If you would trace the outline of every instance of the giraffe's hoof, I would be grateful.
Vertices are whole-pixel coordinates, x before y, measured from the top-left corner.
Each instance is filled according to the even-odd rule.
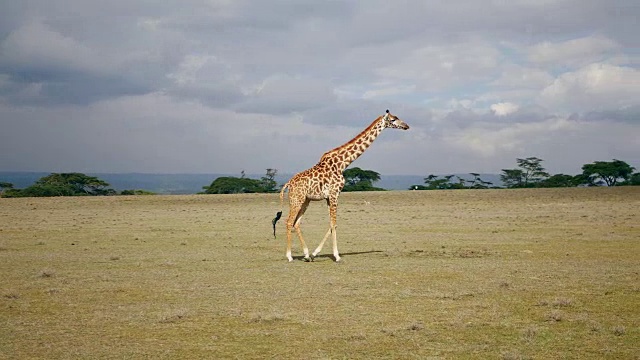
[[[308,257],[304,257],[303,260],[303,261],[308,262],[312,261],[313,260]]]

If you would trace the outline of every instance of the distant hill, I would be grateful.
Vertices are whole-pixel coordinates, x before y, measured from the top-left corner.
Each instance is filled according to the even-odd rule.
[[[109,183],[110,187],[118,191],[133,189],[146,190],[161,194],[194,194],[202,191],[202,187],[210,185],[212,181],[221,176],[238,176],[238,174],[158,174],[136,173],[86,173],[86,175],[95,176]],[[415,175],[381,175],[381,180],[374,185],[389,190],[406,190],[413,185],[423,185],[425,176]],[[13,183],[15,188],[22,188],[32,185],[39,179],[50,174],[49,172],[0,172],[0,181]],[[481,174],[480,177],[485,181],[490,181],[497,185],[501,184],[498,174]],[[278,174],[275,179],[279,185],[284,183],[294,174]],[[258,179],[264,175],[248,174],[247,177]],[[473,178],[468,174],[455,174],[465,179]]]

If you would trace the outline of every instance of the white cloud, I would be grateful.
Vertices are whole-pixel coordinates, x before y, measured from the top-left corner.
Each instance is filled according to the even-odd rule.
[[[214,56],[209,56],[187,55],[179,65],[177,70],[167,75],[167,77],[175,81],[176,85],[182,86],[196,83],[198,72],[210,61],[214,62],[218,59]]]
[[[534,64],[545,66],[567,66],[584,65],[593,62],[601,61],[606,55],[618,50],[621,46],[607,37],[597,35],[569,40],[561,42],[553,42],[545,41],[530,47],[526,50],[528,60]]]
[[[260,113],[277,114],[306,111],[329,105],[336,101],[337,97],[333,90],[333,86],[330,81],[314,78],[296,77],[281,74],[277,75],[273,75],[254,87],[255,91],[251,93],[235,107],[238,111]]]
[[[416,90],[429,91],[440,91],[452,88],[470,81],[488,80],[499,65],[502,55],[495,47],[483,41],[468,41],[447,45],[432,45],[419,48],[397,58],[390,64],[377,69],[376,74],[385,81],[394,82],[408,82],[415,84]]]
[[[555,79],[547,71],[537,68],[523,66],[511,63],[507,63],[500,67],[500,74],[498,78],[490,83],[491,85],[500,88],[530,89],[534,89],[538,90],[547,86]]]
[[[640,101],[640,70],[632,68],[599,63],[589,65],[572,72],[568,72],[561,75],[540,93],[539,102],[548,107],[570,111],[586,112],[595,110],[616,109],[637,105]]]
[[[519,110],[519,106],[516,104],[508,102],[500,102],[502,103],[491,104],[490,109],[498,116],[505,116],[513,113]]]
[[[576,129],[578,125],[564,118],[551,118],[541,122],[531,123],[519,123],[509,124],[498,127],[494,124],[482,123],[477,123],[472,126],[457,132],[452,132],[447,135],[444,140],[458,147],[469,151],[476,156],[485,157],[492,157],[504,153],[519,154],[525,148],[531,144],[536,144],[540,139],[548,137],[555,133]]]

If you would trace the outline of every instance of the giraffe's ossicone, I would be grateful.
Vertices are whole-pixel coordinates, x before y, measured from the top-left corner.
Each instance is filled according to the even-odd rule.
[[[287,237],[287,247],[286,256],[289,261],[293,260],[291,255],[292,237],[291,233],[294,228],[302,245],[305,261],[309,261],[319,253],[328,237],[332,234],[333,246],[333,254],[336,262],[340,260],[337,244],[336,230],[337,222],[337,203],[338,197],[345,183],[343,171],[364,152],[384,129],[389,128],[407,130],[410,126],[387,110],[385,114],[377,118],[359,134],[348,142],[323,154],[318,163],[311,168],[294,175],[288,182],[284,184],[280,193],[280,202],[282,207],[285,189],[289,189],[289,212],[286,223]],[[302,235],[300,228],[300,223],[310,201],[325,200],[329,210],[330,226],[322,241],[310,257],[309,252]],[[275,238],[276,224],[283,211],[279,211],[272,221]]]

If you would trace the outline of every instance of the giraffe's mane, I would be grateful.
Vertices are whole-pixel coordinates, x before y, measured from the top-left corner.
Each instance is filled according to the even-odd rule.
[[[366,134],[368,133],[375,127],[382,117],[383,116],[379,116],[366,128],[363,130],[357,135],[350,140],[343,144],[333,149],[326,152],[321,156],[321,161],[326,156],[330,154],[334,153],[340,150],[353,144],[357,141],[357,139],[361,138]]]

